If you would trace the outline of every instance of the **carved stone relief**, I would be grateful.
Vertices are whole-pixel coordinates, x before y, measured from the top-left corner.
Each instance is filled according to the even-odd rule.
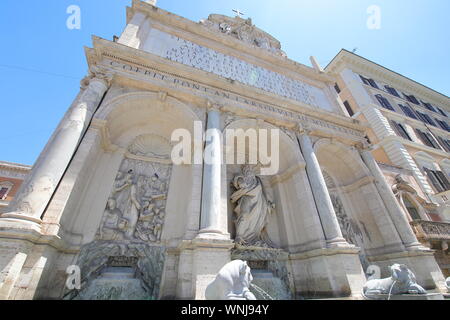
[[[132,159],[125,159],[122,164],[117,176],[110,196],[98,231],[97,238],[103,240],[139,240],[148,242],[160,242],[162,230],[164,225],[166,201],[167,197],[168,185],[171,173],[171,165],[161,163],[141,161]]]
[[[200,21],[200,23],[209,29],[218,32],[228,35],[244,42],[247,44],[261,48],[281,56],[286,57],[286,54],[281,49],[281,45],[279,41],[267,33],[254,26],[251,19],[243,19],[239,17],[228,17],[223,15],[211,14],[208,18]]]

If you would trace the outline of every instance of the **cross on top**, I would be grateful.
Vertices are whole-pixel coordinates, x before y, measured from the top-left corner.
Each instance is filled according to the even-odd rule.
[[[244,16],[245,14],[238,9],[233,9],[232,11],[236,13],[238,17],[239,16]]]

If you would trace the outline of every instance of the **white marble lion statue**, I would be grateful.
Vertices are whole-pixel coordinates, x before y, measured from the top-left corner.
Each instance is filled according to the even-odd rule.
[[[247,263],[241,260],[235,260],[226,264],[218,273],[214,281],[209,284],[206,289],[205,296],[206,300],[256,300],[255,296],[250,292],[249,287],[253,279],[250,268]]]
[[[402,264],[393,264],[390,268],[391,273],[391,277],[382,279],[374,279],[367,281],[363,288],[363,292],[364,296],[371,296],[381,294],[390,294],[394,295],[401,294],[427,294],[426,290],[416,283],[416,279],[414,274],[406,265]]]

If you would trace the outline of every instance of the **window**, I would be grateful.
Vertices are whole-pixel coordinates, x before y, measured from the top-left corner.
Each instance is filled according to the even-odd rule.
[[[8,181],[4,181],[0,182],[0,200],[5,200],[8,195],[9,191],[13,188],[14,184],[12,182]]]
[[[419,116],[420,119],[424,122],[433,126],[437,127],[436,123],[433,121],[429,115],[418,111],[416,111]]]
[[[394,88],[387,85],[385,85],[385,89],[391,94],[395,96],[400,97],[400,96],[396,90],[395,88],[394,90]]]
[[[416,97],[412,95],[408,95],[404,93],[403,94],[406,99],[407,100],[412,103],[417,105],[421,105],[420,104]]]
[[[379,102],[381,106],[392,111],[395,111],[391,104],[390,103],[386,98],[379,94],[375,95],[375,96]]]
[[[436,107],[440,114],[441,114],[446,117],[448,117],[446,113],[441,109],[438,107]]]
[[[348,102],[349,101],[344,101],[344,103],[343,103],[346,109],[350,116],[350,117],[354,115],[354,111],[353,110]]]
[[[446,151],[450,153],[450,140],[448,140],[444,138],[440,137],[437,137],[441,145],[445,150]]]
[[[421,101],[425,108],[431,111],[436,112],[437,112],[433,106],[429,103],[424,103],[426,102]]]
[[[336,82],[334,87],[337,93],[339,94],[341,91],[341,90],[337,83]]]
[[[450,127],[447,123],[447,122],[439,120],[440,119],[435,118],[435,119],[442,129],[443,129],[450,132]]]
[[[374,88],[379,89],[378,85],[376,83],[373,79],[370,79],[360,75],[360,77],[362,80],[364,84],[372,86]]]
[[[437,149],[441,150],[441,148],[437,142],[434,138],[430,133],[424,132],[419,129],[415,129],[417,135],[423,143],[424,145]]]
[[[415,205],[409,199],[407,196],[403,196],[403,202],[412,220],[421,220],[420,214],[419,213]]]
[[[397,135],[402,137],[410,141],[412,141],[412,140],[403,124],[395,122],[396,121],[391,121],[392,127],[393,125],[394,130],[397,134]]]
[[[415,113],[414,112],[409,106],[405,105],[399,104],[399,106],[402,110],[404,114],[411,118],[416,119],[418,119]]]
[[[429,169],[424,167],[424,172],[425,170],[426,175],[429,179],[438,193],[444,192],[445,191],[450,190],[450,184],[444,173],[440,171],[432,170]]]
[[[6,197],[10,189],[11,188],[4,187],[0,187],[0,200],[2,200],[6,199]]]

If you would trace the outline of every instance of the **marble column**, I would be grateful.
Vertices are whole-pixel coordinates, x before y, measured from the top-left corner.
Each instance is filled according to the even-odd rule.
[[[306,171],[311,187],[318,212],[326,240],[328,246],[332,247],[341,246],[350,246],[343,237],[326,184],[310,138],[306,132],[298,134],[298,138],[301,150],[306,163]]]
[[[206,142],[204,152],[203,178],[202,191],[201,216],[200,223],[200,233],[223,234],[220,230],[221,200],[221,178],[222,156],[222,146],[220,124],[220,111],[217,105],[208,104]]]
[[[407,249],[423,249],[423,246],[418,241],[405,215],[391,189],[388,185],[382,172],[369,149],[365,148],[359,151],[362,158],[367,167],[374,177],[375,181],[375,185],[386,207],[390,214],[392,220],[403,243]]]
[[[104,95],[108,88],[111,76],[98,72],[86,78],[82,81],[84,86],[77,99],[68,111],[60,123],[55,132],[34,165],[31,172],[24,182],[19,192],[9,207],[7,212],[0,216],[2,218],[17,219],[28,222],[41,223],[41,217],[57,186],[71,160],[71,159]]]

